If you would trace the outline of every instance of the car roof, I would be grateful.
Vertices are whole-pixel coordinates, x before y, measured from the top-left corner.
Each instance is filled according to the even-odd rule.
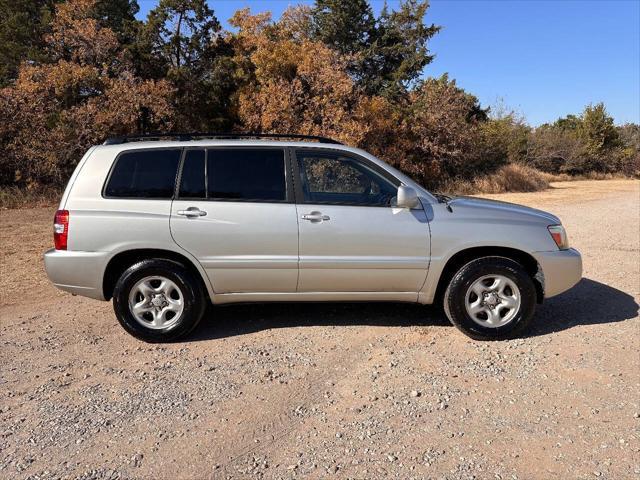
[[[235,146],[239,147],[243,146],[266,147],[293,147],[333,149],[358,152],[363,150],[336,143],[315,142],[297,141],[267,140],[225,139],[203,139],[199,140],[172,141],[168,140],[148,141],[133,141],[108,145],[99,145],[95,148],[104,149],[108,149],[114,151],[124,151],[140,149],[171,148],[197,147],[220,146]]]

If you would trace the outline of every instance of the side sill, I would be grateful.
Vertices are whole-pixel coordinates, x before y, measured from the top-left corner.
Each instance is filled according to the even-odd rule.
[[[418,296],[417,292],[300,292],[298,293],[237,293],[215,294],[212,299],[213,304],[244,303],[283,302],[373,302],[377,301],[390,302],[405,302],[414,303],[418,302]]]

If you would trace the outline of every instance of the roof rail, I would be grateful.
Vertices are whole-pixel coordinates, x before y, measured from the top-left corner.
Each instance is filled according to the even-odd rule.
[[[257,133],[228,133],[208,132],[186,133],[176,133],[170,132],[168,133],[155,133],[112,137],[108,138],[104,141],[103,145],[114,145],[126,143],[133,141],[171,139],[179,141],[188,141],[200,138],[232,139],[249,138],[286,139],[316,140],[320,143],[337,144],[342,144],[341,142],[325,137],[313,135],[289,134]]]

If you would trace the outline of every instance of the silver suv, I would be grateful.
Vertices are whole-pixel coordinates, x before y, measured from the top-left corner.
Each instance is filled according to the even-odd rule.
[[[453,198],[428,192],[405,175],[366,152],[319,137],[295,141],[228,138],[219,135],[165,140],[124,137],[93,147],[83,156],[69,182],[54,220],[55,248],[44,253],[47,275],[56,286],[71,293],[102,300],[112,300],[117,318],[128,332],[144,341],[171,341],[195,329],[208,304],[279,301],[396,301],[426,304],[441,302],[450,321],[473,339],[503,339],[520,334],[533,317],[536,303],[569,289],[581,279],[581,254],[568,246],[566,234],[558,218],[546,212],[512,204],[466,197]]]

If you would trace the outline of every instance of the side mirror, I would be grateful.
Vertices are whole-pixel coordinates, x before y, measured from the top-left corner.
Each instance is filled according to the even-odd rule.
[[[396,206],[402,208],[414,208],[419,206],[420,202],[417,194],[415,190],[409,186],[403,185],[399,185],[397,193],[397,199]]]

